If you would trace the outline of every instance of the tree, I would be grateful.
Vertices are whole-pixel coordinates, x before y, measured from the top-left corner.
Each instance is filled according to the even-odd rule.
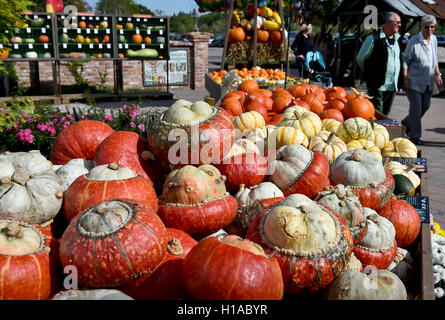
[[[96,5],[96,13],[107,14],[125,15],[136,14],[154,14],[151,10],[143,5],[134,2],[134,0],[100,0]]]
[[[179,13],[174,15],[170,17],[170,28],[171,32],[179,34],[184,34],[193,31],[194,25],[195,24],[194,19],[192,14],[188,14],[183,12],[179,12]]]

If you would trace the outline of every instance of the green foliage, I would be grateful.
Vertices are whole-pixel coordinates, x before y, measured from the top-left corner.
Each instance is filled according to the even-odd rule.
[[[221,33],[225,33],[225,22],[226,16],[224,13],[218,12],[210,12],[212,13],[205,14],[198,17],[198,26],[200,31],[205,32],[209,32],[215,34]]]
[[[95,13],[108,14],[124,15],[133,14],[153,14],[153,12],[145,6],[137,3],[133,0],[99,0],[96,5]]]
[[[81,86],[88,85],[88,81],[85,80],[82,75],[85,69],[85,66],[87,62],[86,60],[73,60],[71,61],[62,63],[62,65],[67,67],[67,68],[74,78],[76,86]]]
[[[184,34],[190,32],[192,32],[195,24],[194,18],[192,14],[184,13],[185,12],[181,12],[179,13],[174,15],[170,17],[170,31],[174,33],[180,34]]]

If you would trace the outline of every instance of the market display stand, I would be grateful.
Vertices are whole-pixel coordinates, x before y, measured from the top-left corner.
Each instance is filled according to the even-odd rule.
[[[252,39],[253,43],[253,55],[251,59],[245,60],[235,60],[237,59],[229,60],[227,58],[227,53],[229,44],[228,39],[229,31],[232,26],[231,24],[232,14],[235,7],[235,0],[230,0],[230,8],[227,15],[226,20],[226,28],[222,58],[221,65],[221,69],[227,70],[229,64],[250,64],[253,66],[259,66],[267,64],[281,64],[281,70],[287,62],[283,56],[281,60],[274,61],[262,60],[257,60],[257,47],[258,49],[257,36],[258,31],[257,27],[257,23],[253,23],[253,35]],[[282,44],[284,47],[284,53],[288,52],[287,51],[287,41],[285,41],[286,37],[285,22],[283,12],[283,7],[282,0],[278,0],[278,11],[282,22],[282,26],[281,30],[283,39]],[[257,22],[257,10],[259,7],[258,0],[254,0],[254,21]],[[286,65],[286,71],[289,67]]]
[[[146,15],[121,16],[90,13],[78,13],[77,21],[73,22],[70,16],[62,13],[24,13],[25,18],[29,18],[29,25],[16,29],[16,35],[23,35],[26,41],[22,39],[19,43],[11,43],[11,50],[7,59],[1,59],[5,63],[11,62],[26,61],[30,63],[35,72],[36,79],[32,79],[32,83],[39,84],[38,73],[39,62],[51,61],[53,70],[53,94],[61,97],[60,75],[62,63],[76,60],[87,61],[97,60],[102,61],[113,61],[114,95],[117,95],[122,87],[122,62],[126,60],[140,60],[142,65],[144,60],[169,60],[169,18]],[[156,56],[127,56],[127,49],[135,51],[146,48],[156,49],[160,53]],[[140,34],[150,38],[150,42],[134,43],[132,34]],[[9,91],[7,74],[4,76],[5,95],[9,97]],[[131,20],[132,28],[123,28],[122,23],[126,19],[125,27]],[[168,73],[168,62],[167,67],[167,93],[169,92]],[[33,50],[36,54],[31,57],[26,53]],[[40,38],[43,35],[48,36],[43,43]],[[118,29],[117,25],[122,25],[122,28]],[[1,50],[4,45],[0,45]]]

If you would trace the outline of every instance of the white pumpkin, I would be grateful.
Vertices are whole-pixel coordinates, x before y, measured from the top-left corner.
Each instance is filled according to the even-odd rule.
[[[77,290],[71,289],[73,290],[61,291],[54,295],[53,300],[134,300],[133,298],[127,295],[120,290],[112,289],[87,289]]]
[[[178,124],[182,124],[191,125],[200,123],[210,118],[216,111],[216,109],[212,108],[209,104],[203,101],[198,101],[194,103],[184,100],[177,100],[163,115],[163,120],[169,123]]]
[[[284,197],[282,191],[274,184],[270,182],[263,182],[259,184],[259,185],[247,188],[242,185],[241,184],[240,189],[235,196],[236,201],[237,200],[239,208],[245,207],[250,205],[256,201],[254,200],[260,200],[279,197]]]
[[[19,152],[0,155],[0,217],[7,218],[11,218],[37,224],[43,224],[52,220],[57,214],[62,206],[63,192],[64,190],[61,182],[57,176],[50,161],[49,161],[37,151],[32,151],[28,152]]]
[[[67,164],[60,166],[56,169],[56,174],[63,183],[62,185],[65,192],[71,184],[80,176],[88,173],[94,166],[93,161],[84,159],[71,159]]]

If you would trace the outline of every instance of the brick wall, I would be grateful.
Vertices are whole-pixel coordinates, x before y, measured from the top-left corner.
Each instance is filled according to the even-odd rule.
[[[170,43],[171,48],[178,47],[190,47],[189,67],[190,73],[190,79],[189,84],[192,89],[205,87],[205,75],[208,71],[208,41],[212,35],[211,33],[192,32],[186,35],[192,43],[176,41]],[[41,90],[52,94],[53,80],[53,75],[52,62],[48,61],[34,62],[21,61],[15,63],[15,68],[20,84],[25,87],[29,87],[34,84],[37,78],[37,70],[36,66],[38,63],[38,76]],[[88,81],[90,85],[99,85],[101,81],[101,74],[106,74],[106,81],[104,86],[108,88],[114,88],[114,70],[113,61],[105,60],[93,60],[86,63],[83,77]],[[127,60],[122,62],[122,69],[117,71],[122,73],[119,76],[123,90],[143,89],[143,72],[142,61],[138,60]],[[60,68],[60,85],[64,86],[74,84],[74,79],[67,67],[61,64]]]

